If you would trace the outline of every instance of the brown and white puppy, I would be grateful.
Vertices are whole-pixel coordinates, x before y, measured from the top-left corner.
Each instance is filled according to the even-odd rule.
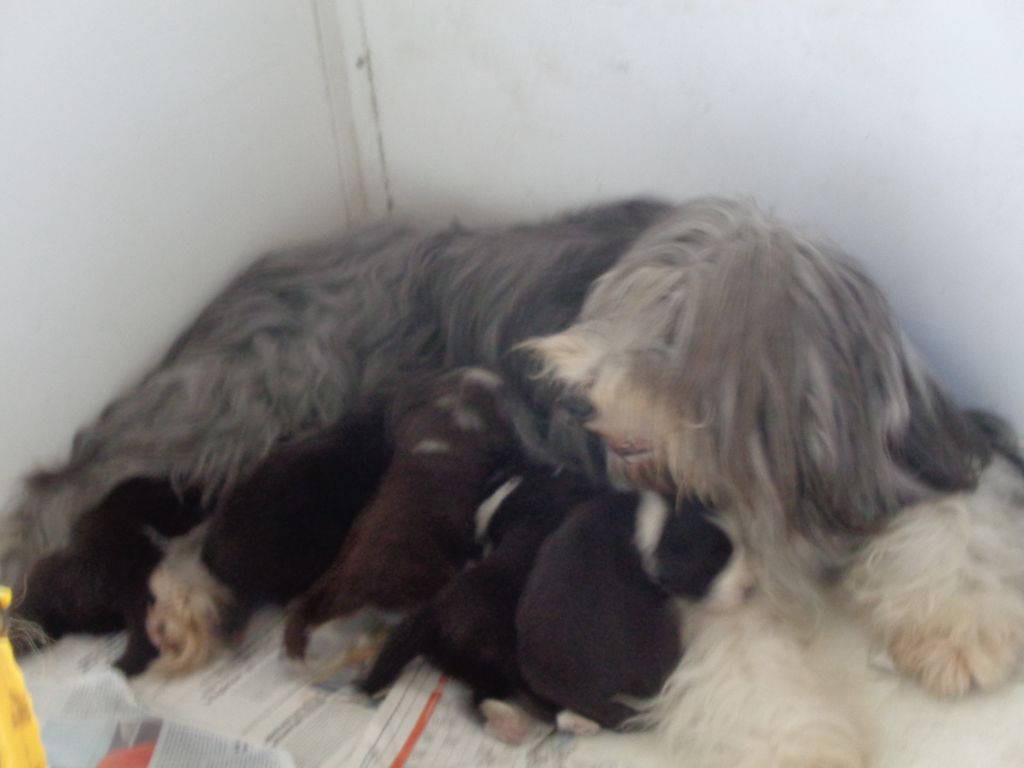
[[[354,524],[337,559],[312,588],[290,605],[285,635],[286,651],[291,658],[304,658],[310,629],[368,606],[386,610],[411,608],[431,598],[454,578],[475,551],[474,516],[492,474],[518,457],[518,445],[499,400],[500,378],[482,369],[464,369],[445,374],[430,384],[395,416],[393,457],[375,497]]]
[[[15,618],[36,623],[52,638],[56,639],[68,633],[105,633],[127,628],[129,643],[114,665],[129,675],[141,673],[159,652],[149,639],[145,627],[149,596],[146,581],[163,556],[161,537],[180,535],[192,528],[205,514],[197,494],[187,493],[180,495],[166,482],[144,478],[134,478],[116,487],[96,506],[88,510],[75,523],[67,546],[40,559],[31,568],[25,592],[19,597],[14,612]]]

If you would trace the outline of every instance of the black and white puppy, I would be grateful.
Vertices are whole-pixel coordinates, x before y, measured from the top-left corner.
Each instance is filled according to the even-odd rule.
[[[501,740],[516,741],[528,730],[528,712],[506,699],[518,699],[534,711],[557,716],[558,727],[580,733],[619,725],[635,711],[617,697],[641,698],[655,694],[682,655],[678,598],[714,600],[721,609],[746,598],[751,579],[727,536],[707,517],[708,509],[693,500],[674,511],[660,495],[599,491],[575,476],[538,469],[512,479],[480,507],[491,549],[480,562],[468,568],[430,604],[397,625],[362,687],[373,695],[394,681],[408,662],[420,654],[444,672],[469,684],[489,730]]]
[[[543,467],[532,467],[506,481],[479,507],[477,515],[478,536],[487,547],[483,558],[465,569],[429,603],[402,621],[393,631],[362,686],[371,696],[392,683],[412,659],[421,655],[446,674],[464,681],[472,688],[475,702],[493,710],[499,700],[518,694],[523,688],[516,662],[515,614],[518,601],[541,544],[564,520],[573,507],[599,492],[580,474]],[[512,734],[503,734],[509,741]]]
[[[518,605],[516,619],[518,670],[531,693],[558,709],[558,727],[578,733],[620,727],[636,711],[629,703],[654,696],[682,658],[682,600],[714,600],[723,605],[743,600],[753,587],[742,557],[736,556],[729,537],[709,516],[711,511],[697,500],[686,500],[675,508],[662,496],[654,493],[616,492],[602,495],[576,508],[565,522],[543,543]]]

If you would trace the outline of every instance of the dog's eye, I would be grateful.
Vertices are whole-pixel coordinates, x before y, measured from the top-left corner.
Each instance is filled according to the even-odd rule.
[[[595,408],[588,397],[575,393],[567,394],[558,397],[558,406],[565,411],[576,420],[583,422],[594,416]]]

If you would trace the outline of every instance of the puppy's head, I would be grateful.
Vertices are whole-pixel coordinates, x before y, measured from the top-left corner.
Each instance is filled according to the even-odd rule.
[[[668,593],[691,600],[704,602],[708,607],[723,610],[737,606],[746,600],[753,591],[754,581],[745,556],[719,523],[713,519],[711,510],[697,499],[687,499],[674,506],[661,495],[647,492],[641,494],[637,510],[634,543],[640,555],[644,569],[650,580]]]

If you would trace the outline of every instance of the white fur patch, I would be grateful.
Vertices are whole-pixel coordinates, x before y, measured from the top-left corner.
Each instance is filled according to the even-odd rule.
[[[558,731],[580,736],[597,734],[601,729],[600,725],[596,722],[574,712],[569,710],[560,710],[556,716],[556,727]]]
[[[473,383],[493,390],[501,387],[503,383],[501,378],[492,372],[482,368],[470,368],[464,372],[462,377],[464,382]]]
[[[736,611],[711,613],[698,606],[688,611],[685,634],[686,653],[658,695],[646,707],[636,724],[656,727],[662,743],[677,764],[698,765],[702,768],[779,768],[867,768],[869,740],[859,727],[859,713],[841,674],[818,661],[789,624],[775,616],[766,600],[755,597]]]
[[[481,541],[485,536],[493,517],[508,496],[518,487],[522,480],[522,476],[515,476],[501,485],[479,505],[475,514],[475,522],[476,540]]]
[[[532,719],[523,709],[512,703],[497,699],[484,699],[478,707],[486,722],[485,727],[486,731],[504,743],[513,744],[519,744],[524,741],[531,727]]]
[[[590,328],[578,326],[561,333],[544,337],[538,337],[524,342],[522,346],[540,357],[542,364],[543,375],[553,375],[571,385],[579,386],[588,382],[599,363],[609,351],[609,342],[605,336]]]
[[[453,394],[446,394],[437,398],[434,403],[438,408],[450,412],[453,421],[458,428],[466,431],[483,432],[487,426],[484,420],[476,410],[463,405],[459,397]]]
[[[462,430],[476,432],[483,432],[486,428],[486,423],[479,413],[473,409],[463,406],[457,406],[452,409],[452,418],[455,424]]]
[[[411,453],[418,454],[441,454],[448,453],[452,450],[450,444],[442,440],[430,438],[422,439],[413,449]]]
[[[220,649],[222,642],[220,627],[221,614],[233,599],[229,590],[212,576],[202,563],[200,555],[207,524],[202,524],[186,536],[171,540],[164,559],[150,576],[149,587],[154,601],[147,612],[146,629],[151,641],[161,652],[150,668],[156,674],[166,676],[182,674],[205,665]]]
[[[724,611],[735,610],[750,598],[756,587],[756,577],[747,554],[734,544],[733,554],[725,567],[716,577],[702,603],[709,611]]]
[[[643,492],[640,496],[640,502],[636,512],[634,539],[634,545],[639,553],[645,572],[653,578],[656,574],[657,566],[656,550],[661,539],[669,514],[669,505],[660,495],[650,492]]]

